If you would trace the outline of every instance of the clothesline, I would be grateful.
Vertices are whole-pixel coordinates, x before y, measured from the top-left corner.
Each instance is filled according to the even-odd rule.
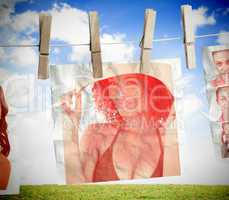
[[[39,47],[39,44],[4,44],[0,44],[0,48],[15,47]],[[72,43],[73,44],[50,44],[50,46],[51,48],[60,47],[80,46],[88,46],[91,44],[87,43],[81,43],[76,44]],[[138,44],[138,42],[134,41],[126,41],[124,42],[104,42],[100,44],[103,45],[113,45],[130,44]],[[194,37],[197,39],[210,37],[214,37],[222,35],[229,35],[229,32],[222,32],[224,33],[209,34],[203,35],[198,35]],[[172,37],[170,38],[164,38],[154,39],[153,42],[163,42],[168,41],[183,40],[183,38],[181,37]]]

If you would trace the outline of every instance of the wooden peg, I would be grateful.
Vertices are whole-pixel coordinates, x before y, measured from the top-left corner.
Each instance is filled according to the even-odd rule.
[[[221,150],[222,158],[228,158],[229,156],[229,149],[228,144],[222,144],[221,146]]]
[[[97,12],[92,11],[94,12],[89,12],[89,20],[90,38],[90,44],[91,58],[93,73],[93,77],[96,78],[101,78],[103,75],[102,66],[101,51],[100,40],[99,21]]]
[[[49,67],[48,69],[49,61],[49,45],[51,30],[51,25],[52,17],[48,15],[44,14],[40,14],[39,17],[39,28],[40,34],[39,53],[39,58],[38,75],[38,79],[48,79],[49,77]]]
[[[181,8],[182,15],[182,19],[183,29],[185,54],[186,58],[187,67],[190,69],[192,69],[196,67],[196,63],[195,46],[195,37],[193,23],[192,6],[188,5],[182,5]]]
[[[141,50],[140,67],[140,73],[145,72],[146,72],[149,70],[150,64],[151,53],[153,37],[154,33],[155,22],[156,18],[156,11],[155,11],[152,9],[146,9],[145,14],[145,20],[144,25],[143,36],[140,43]]]

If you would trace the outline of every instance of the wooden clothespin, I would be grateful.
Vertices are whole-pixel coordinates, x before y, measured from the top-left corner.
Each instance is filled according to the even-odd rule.
[[[39,17],[39,28],[40,34],[39,53],[39,58],[38,75],[38,79],[48,79],[49,77],[49,66],[48,68],[49,62],[49,45],[51,30],[51,25],[52,17],[48,15],[44,14],[40,14]]]
[[[90,43],[91,59],[93,71],[93,77],[96,78],[101,78],[103,75],[102,67],[101,50],[100,40],[99,21],[97,12],[92,11],[94,12],[89,12],[89,20],[90,38]]]
[[[221,150],[222,158],[228,158],[229,156],[229,151],[228,144],[222,144],[221,146]]]
[[[144,27],[143,36],[140,43],[141,50],[140,67],[140,73],[148,71],[148,70],[150,66],[151,52],[153,39],[155,23],[156,19],[156,11],[155,11],[152,9],[146,9],[145,14],[145,18]]]
[[[186,58],[186,62],[189,69],[192,69],[196,67],[196,63],[195,46],[195,37],[193,23],[192,6],[188,5],[183,5],[181,6],[182,18],[184,41],[184,45]]]

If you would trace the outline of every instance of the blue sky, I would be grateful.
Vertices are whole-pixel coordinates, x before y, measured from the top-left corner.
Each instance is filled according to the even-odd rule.
[[[15,12],[11,13],[11,16],[22,14],[30,10],[36,12],[50,10],[57,4],[61,7],[63,3],[68,5],[72,8],[77,8],[83,11],[89,12],[87,11],[95,10],[99,12],[101,33],[113,34],[118,33],[125,34],[125,37],[123,41],[134,41],[139,42],[142,34],[144,19],[144,10],[147,8],[152,8],[157,11],[157,17],[154,38],[173,37],[182,37],[181,17],[180,6],[184,4],[191,4],[194,10],[203,7],[207,9],[203,14],[207,20],[208,17],[214,17],[215,23],[205,22],[198,24],[196,34],[197,35],[216,33],[229,30],[228,20],[229,18],[227,9],[229,5],[228,1],[172,1],[150,1],[122,1],[70,1],[47,1],[43,0],[39,1],[28,1],[18,2],[15,6]],[[184,74],[193,75],[195,81],[191,84],[194,84],[196,92],[204,86],[204,82],[202,60],[202,49],[204,46],[215,45],[217,44],[217,37],[211,37],[213,38],[196,39],[197,67],[195,70],[190,71],[186,69],[184,55],[182,40],[165,42],[155,42],[153,45],[152,58],[167,58],[180,57],[182,60],[182,69]],[[70,48],[62,48],[58,57],[54,54],[51,53],[51,63],[73,63],[76,61],[72,60],[66,59],[71,50]],[[12,69],[23,73],[27,70],[29,72],[36,72],[36,66],[29,67],[21,69],[11,64]],[[133,57],[136,62],[139,58],[140,49],[138,45],[134,45]],[[76,31],[75,39],[77,36],[82,34],[81,29],[77,32],[77,27],[70,27]],[[38,41],[37,35],[37,31],[34,31],[32,35],[35,43]],[[18,32],[17,35],[23,38],[24,32]],[[58,37],[58,43],[62,38]],[[66,42],[65,38],[60,42]],[[205,96],[203,96],[203,100],[206,101]],[[63,29],[65,24],[62,17],[63,21]],[[52,41],[57,41],[54,37]],[[82,42],[86,41],[81,39]]]
[[[134,0],[130,1],[119,0],[113,1],[109,0],[83,0],[79,1],[69,0],[61,1],[33,0],[29,1],[23,0],[18,0],[14,1],[4,0],[0,5],[0,43],[23,44],[38,42],[38,15],[41,10],[53,14],[52,43],[87,43],[89,38],[88,32],[87,15],[88,11],[95,10],[99,12],[102,41],[115,42],[135,41],[139,44],[143,30],[144,18],[144,10],[147,8],[152,8],[157,11],[156,24],[154,38],[173,37],[182,37],[181,18],[180,6],[183,4],[188,4],[192,5],[195,15],[195,19],[196,35],[216,33],[224,31],[229,31],[229,1],[184,1]],[[202,57],[202,47],[228,43],[229,39],[225,37],[223,38],[214,37],[210,38],[197,39],[195,44],[196,48],[197,68],[193,70],[187,70],[184,57],[184,52],[182,40],[163,42],[153,42],[152,59],[179,57],[181,59],[184,82],[184,93],[186,105],[192,104],[193,109],[188,109],[185,121],[187,138],[184,140],[191,144],[187,146],[186,151],[190,151],[189,147],[197,142],[201,150],[201,143],[198,138],[203,138],[211,152],[209,121],[200,113],[208,111],[208,105],[205,93],[199,91],[204,91],[204,87],[205,83],[203,74]],[[9,78],[13,76],[20,76],[24,78],[25,75],[34,78],[37,71],[38,56],[38,52],[36,48],[0,48],[0,83],[4,83]],[[89,61],[89,48],[65,48],[52,48],[50,52],[50,63],[54,64],[65,63],[76,63]],[[134,44],[125,44],[117,47],[103,47],[104,60],[111,60],[115,62],[126,60],[139,61],[140,48]],[[28,94],[29,89],[22,90],[17,87],[22,86],[27,89],[29,79],[25,78],[25,82],[11,88],[10,97],[20,99],[20,105],[28,105]],[[35,81],[30,82],[36,86],[40,85],[49,91],[49,81]],[[186,168],[188,163],[196,160],[193,154],[186,163]],[[219,169],[226,169],[224,165],[228,168],[228,163],[223,162]],[[39,117],[35,116],[34,126],[38,126],[39,122],[35,123]],[[218,166],[217,159],[210,157],[214,160],[215,166]],[[45,117],[41,113],[45,110],[39,110],[39,116]],[[193,179],[189,176],[184,182]],[[8,8],[4,7],[4,1]],[[36,103],[35,105],[39,104],[35,98]]]
[[[198,35],[202,34],[215,33],[222,31],[228,31],[228,14],[223,14],[229,5],[228,1],[173,1],[171,4],[171,1],[131,1],[131,3],[128,1],[100,1],[96,0],[90,1],[48,1],[42,0],[38,1],[34,0],[29,2],[18,2],[15,7],[15,12],[11,15],[16,15],[30,10],[38,12],[51,9],[55,3],[61,5],[61,3],[65,3],[73,7],[75,7],[85,11],[95,10],[99,12],[100,18],[100,24],[103,33],[104,32],[112,34],[117,32],[126,34],[126,40],[132,40],[137,42],[140,40],[142,32],[144,20],[144,10],[147,8],[154,8],[157,12],[157,16],[155,32],[154,38],[182,36],[182,32],[180,16],[180,6],[184,4],[191,4],[194,10],[202,6],[206,7],[208,9],[205,14],[209,16],[213,14],[216,21],[215,25],[203,25],[198,27],[196,34]],[[180,56],[183,52],[181,41],[176,42],[158,43],[154,44],[154,50],[152,54],[153,58],[163,57],[167,56],[168,57]],[[200,58],[201,48],[205,45],[212,45],[216,44],[215,38],[211,38],[207,39],[197,39],[197,57]],[[198,69],[201,69],[201,63],[198,58]]]
[[[180,6],[188,3],[192,5],[194,10],[206,6],[207,10],[204,14],[208,16],[213,15],[216,22],[214,25],[209,25],[205,24],[198,26],[196,34],[198,35],[202,34],[215,33],[222,31],[228,31],[228,13],[224,14],[229,5],[227,1],[173,1],[171,4],[171,1],[131,1],[131,3],[128,1],[100,1],[96,0],[88,1],[47,1],[43,0],[35,1],[37,0],[28,1],[20,0],[15,6],[15,12],[11,12],[11,16],[17,15],[31,10],[36,12],[48,10],[52,9],[54,4],[60,5],[64,3],[68,4],[69,6],[77,8],[87,12],[88,11],[95,10],[99,12],[100,20],[100,25],[103,33],[107,33],[111,34],[118,33],[124,33],[126,36],[126,40],[132,40],[137,42],[140,40],[142,32],[144,20],[144,10],[147,8],[154,8],[157,12],[157,17],[154,38],[173,37],[182,36],[181,19]],[[152,55],[152,58],[183,56],[182,41],[172,42],[155,43]],[[206,45],[212,45],[216,44],[216,38],[209,38],[205,39],[197,39],[197,57],[201,58],[201,48]],[[200,59],[198,59],[198,66],[197,71],[199,74],[201,67]],[[138,55],[139,52],[137,48],[134,55]],[[37,32],[35,31],[34,35],[37,36]],[[37,41],[37,37],[33,38]]]
[[[228,1],[180,1],[176,0],[171,3],[171,1],[151,1],[147,0],[139,1],[134,0],[130,2],[126,0],[124,1],[120,0],[112,1],[101,0],[101,1],[96,0],[88,1],[75,1],[71,0],[67,1],[48,1],[42,0],[38,1],[34,0],[33,3],[24,2],[16,4],[16,13],[20,13],[29,10],[34,10],[38,11],[50,9],[54,3],[66,3],[74,7],[87,11],[95,10],[100,13],[101,26],[105,25],[109,27],[108,31],[112,32],[116,32],[118,30],[121,32],[125,32],[130,38],[137,39],[141,33],[143,22],[143,13],[146,8],[152,8],[158,11],[157,16],[158,14],[156,32],[156,37],[166,34],[171,36],[175,36],[181,33],[180,18],[180,6],[184,4],[191,4],[193,7],[195,9],[201,6],[204,6],[208,8],[208,13],[215,12],[216,17],[219,19],[218,23],[215,25],[214,30],[212,28],[206,27],[199,30],[198,33],[201,33],[207,31],[211,32],[218,31],[222,29],[228,29],[227,19],[227,15],[223,16],[221,12],[225,10],[229,5]]]

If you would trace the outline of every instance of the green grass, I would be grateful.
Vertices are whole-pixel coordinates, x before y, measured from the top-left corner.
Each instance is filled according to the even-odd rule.
[[[22,186],[21,189],[20,195],[10,196],[6,196],[0,197],[0,199],[15,200],[142,200],[140,199],[149,200],[229,200],[229,186],[210,186],[188,185],[83,185],[65,186],[47,185],[42,186]]]

